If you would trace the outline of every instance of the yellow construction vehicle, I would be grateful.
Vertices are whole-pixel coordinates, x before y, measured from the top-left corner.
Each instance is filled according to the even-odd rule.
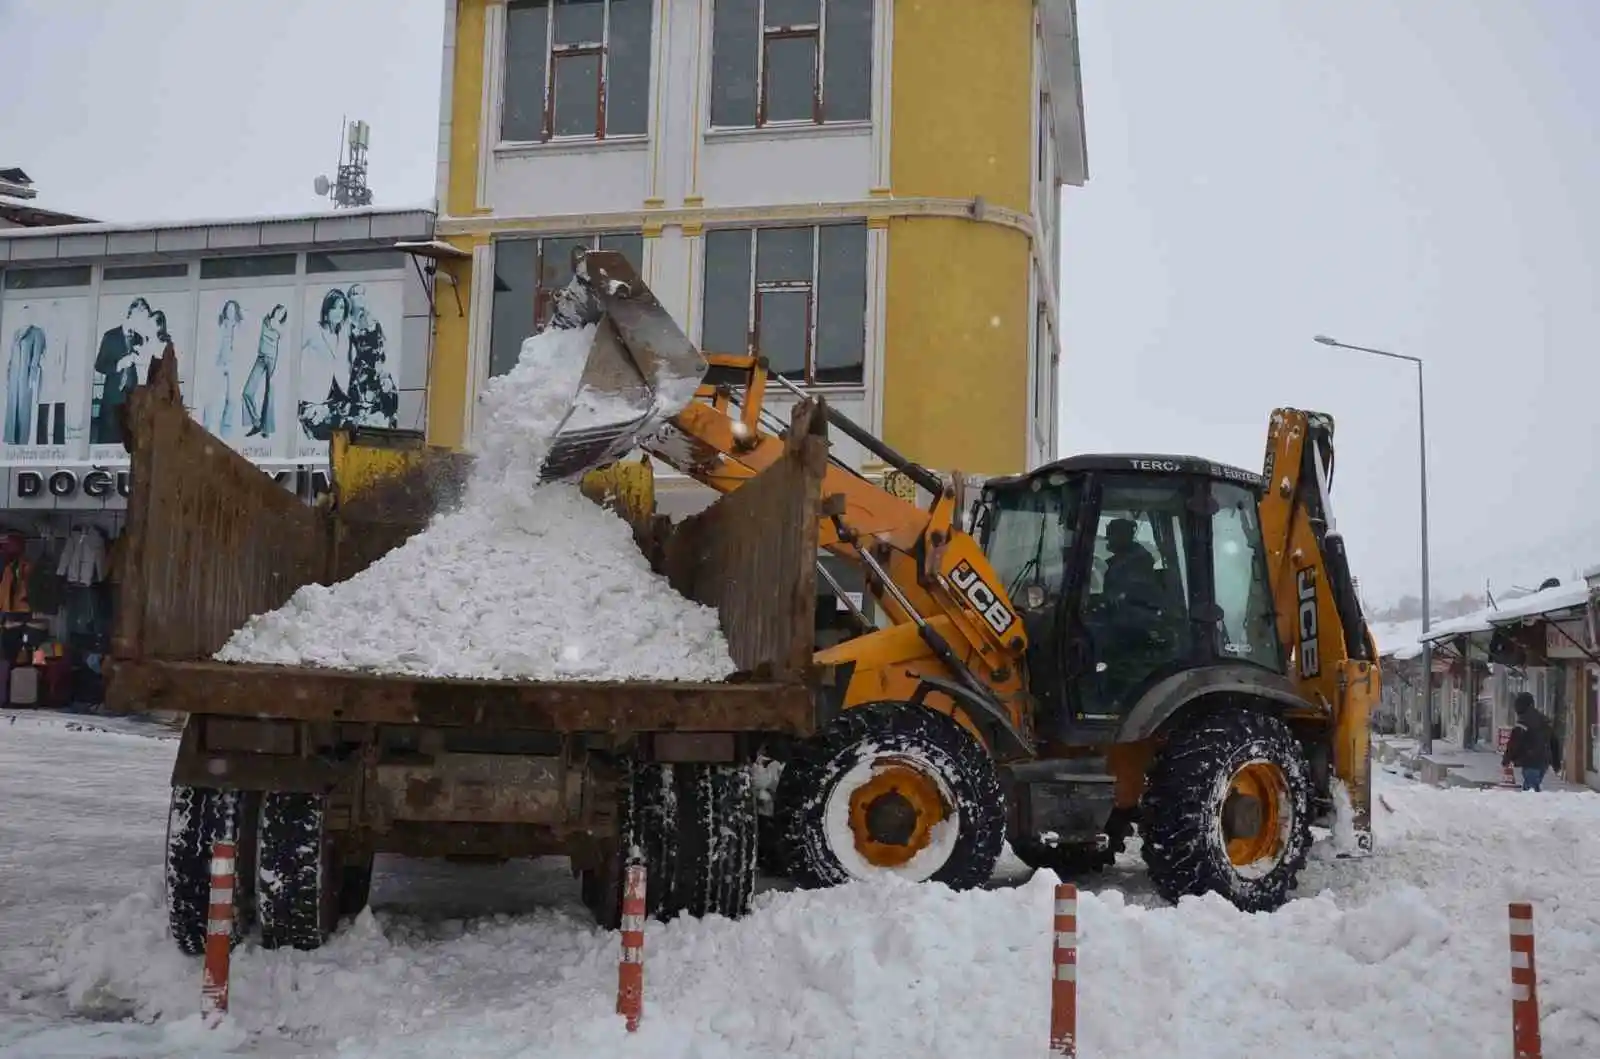
[[[1137,827],[1153,884],[1167,899],[1214,890],[1246,910],[1271,910],[1285,901],[1309,852],[1312,821],[1347,810],[1361,849],[1371,849],[1368,711],[1380,694],[1376,655],[1329,510],[1333,424],[1325,415],[1281,408],[1271,415],[1263,474],[1187,455],[1080,455],[985,484],[968,515],[961,488],[903,456],[832,408],[828,423],[918,485],[926,505],[905,500],[834,459],[821,480],[819,547],[861,565],[876,615],[858,614],[859,633],[816,654],[822,729],[786,749],[774,804],[785,870],[804,885],[827,885],[887,872],[965,889],[988,881],[1007,837],[1024,862],[1068,873],[1105,866]],[[721,493],[735,492],[784,455],[786,425],[763,406],[774,385],[802,394],[755,357],[698,352],[621,254],[580,251],[550,327],[596,327],[583,383],[544,463],[546,479],[571,478],[639,449]]]

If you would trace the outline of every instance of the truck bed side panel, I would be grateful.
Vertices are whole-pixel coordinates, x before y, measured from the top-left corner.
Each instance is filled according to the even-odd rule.
[[[663,547],[663,567],[673,586],[686,596],[718,609],[733,660],[740,670],[792,678],[808,670],[814,646],[820,490],[828,459],[822,407],[809,401],[796,406],[788,457],[770,466],[742,488],[722,496],[706,510],[677,524]]]
[[[322,579],[327,569],[329,539],[324,518],[194,421],[182,406],[175,381],[176,365],[163,358],[148,384],[132,392],[126,411],[133,487],[129,502],[123,570],[115,611],[114,652],[117,658],[193,659],[210,657],[250,616],[276,609],[299,587]]]

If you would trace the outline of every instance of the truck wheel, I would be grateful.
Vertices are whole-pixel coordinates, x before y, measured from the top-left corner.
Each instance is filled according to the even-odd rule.
[[[1168,901],[1209,892],[1219,893],[1245,912],[1272,911],[1284,904],[1311,847],[1308,768],[1303,750],[1287,724],[1273,715],[1236,707],[1202,714],[1179,723],[1151,764],[1140,818],[1144,859],[1156,889]]]
[[[238,792],[175,785],[171,792],[165,843],[165,894],[170,934],[181,951],[189,955],[200,955],[204,950],[210,895],[210,874],[213,843],[227,832],[229,822],[237,819]],[[241,936],[241,924],[235,916],[234,942]]]
[[[619,791],[619,841],[600,867],[582,870],[579,877],[583,900],[601,927],[611,931],[620,927],[623,875],[632,855],[647,868],[646,909],[648,916],[665,919],[674,911],[672,896],[677,860],[677,788],[673,765],[628,761]]]
[[[297,792],[269,792],[262,795],[258,829],[257,900],[262,946],[269,949],[287,947],[308,950],[319,948],[335,925],[341,873],[334,871],[324,827],[325,809],[322,796]]]
[[[941,882],[957,890],[983,885],[991,876],[1006,837],[1006,809],[996,769],[985,748],[954,719],[927,708],[903,702],[879,702],[848,709],[815,736],[801,745],[779,781],[775,811],[785,827],[786,858],[792,878],[803,886],[827,886],[889,873],[913,880]]]
[[[678,809],[677,873],[672,894],[675,910],[697,917],[715,914],[737,919],[748,912],[756,877],[757,806],[752,771],[744,765],[677,765]]]

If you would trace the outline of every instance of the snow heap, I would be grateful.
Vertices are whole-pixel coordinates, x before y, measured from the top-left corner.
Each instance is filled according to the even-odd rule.
[[[574,483],[538,484],[537,473],[553,433],[572,402],[594,329],[549,331],[525,341],[516,368],[490,383],[482,401],[486,421],[461,505],[357,575],[334,586],[306,585],[277,611],[251,618],[214,657],[223,661],[307,666],[424,676],[550,680],[720,680],[735,671],[715,610],[684,598],[648,566],[625,521],[583,497]]]

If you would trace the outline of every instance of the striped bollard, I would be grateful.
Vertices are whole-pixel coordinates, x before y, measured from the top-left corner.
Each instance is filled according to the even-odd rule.
[[[1050,1056],[1072,1059],[1076,1056],[1077,966],[1077,887],[1071,884],[1058,884],[1055,890],[1054,947],[1051,1002]]]
[[[1541,1047],[1534,947],[1533,913],[1530,903],[1512,902],[1509,907],[1514,1058],[1519,1059],[1540,1059]]]
[[[211,865],[211,879],[204,954],[202,993],[202,1013],[210,1022],[227,1013],[229,1004],[230,951],[234,921],[234,901],[236,844],[232,837],[218,839],[213,846]]]
[[[625,1018],[627,1032],[637,1032],[642,1012],[644,927],[646,911],[646,868],[642,865],[629,865],[626,869],[622,901],[621,934],[622,947],[618,979],[617,1012]]]

